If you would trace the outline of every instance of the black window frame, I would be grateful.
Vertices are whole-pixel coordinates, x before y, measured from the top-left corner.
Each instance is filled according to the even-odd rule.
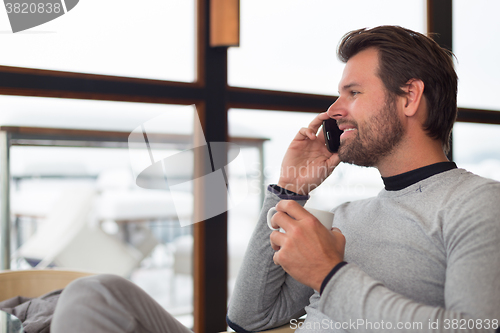
[[[188,105],[195,104],[200,117],[207,141],[228,141],[228,110],[234,108],[265,110],[294,111],[318,113],[327,109],[338,98],[333,95],[322,95],[236,87],[229,86],[227,82],[227,47],[211,47],[208,42],[209,36],[210,5],[208,0],[196,0],[197,12],[196,18],[197,28],[197,80],[191,83],[66,72],[5,66],[0,66],[0,95],[30,96],[113,101]],[[227,300],[227,212],[194,225],[194,300],[195,332],[199,333],[224,331],[226,327],[225,319]],[[428,31],[436,33],[437,41],[443,46],[452,49],[452,0],[427,0],[427,13]],[[500,124],[500,112],[477,109],[459,108],[458,121],[488,124]],[[208,192],[195,193],[195,202],[202,206],[204,197]]]

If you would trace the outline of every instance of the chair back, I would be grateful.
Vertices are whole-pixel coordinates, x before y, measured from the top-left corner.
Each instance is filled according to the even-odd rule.
[[[33,297],[37,297],[45,294],[51,291],[64,288],[72,281],[78,278],[86,276],[93,275],[92,273],[76,271],[60,270],[48,269],[46,270],[33,270],[11,271],[0,271],[0,301],[2,301],[16,296]]]

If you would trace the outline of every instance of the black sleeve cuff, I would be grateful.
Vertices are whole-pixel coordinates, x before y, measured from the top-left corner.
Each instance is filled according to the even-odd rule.
[[[238,325],[234,323],[230,320],[228,316],[226,316],[226,322],[230,328],[232,328],[235,332],[242,333],[251,333],[251,332],[244,329]]]
[[[320,290],[320,296],[328,283],[334,275],[339,269],[347,264],[347,262],[343,261],[339,263],[329,272],[329,273],[322,282]]]
[[[301,195],[292,191],[290,191],[279,186],[275,184],[271,184],[270,186],[269,184],[268,190],[276,194],[280,199],[289,200],[307,200],[309,199],[309,195]]]

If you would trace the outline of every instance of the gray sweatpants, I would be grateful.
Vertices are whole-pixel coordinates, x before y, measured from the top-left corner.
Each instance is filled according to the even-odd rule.
[[[191,333],[193,332],[181,324],[166,311],[154,300],[140,288],[126,279],[113,275],[98,275],[78,279],[69,284],[61,295],[54,314],[51,326],[51,332],[56,333],[68,332],[89,333],[99,332],[106,333],[120,333],[125,332],[154,333],[158,332],[173,333]]]

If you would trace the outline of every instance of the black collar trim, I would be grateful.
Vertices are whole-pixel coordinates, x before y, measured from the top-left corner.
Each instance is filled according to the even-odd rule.
[[[389,177],[382,177],[385,187],[386,191],[396,191],[401,190],[418,182],[425,179],[437,174],[453,169],[458,168],[454,162],[441,162],[434,164],[430,165],[420,168],[401,174]]]

